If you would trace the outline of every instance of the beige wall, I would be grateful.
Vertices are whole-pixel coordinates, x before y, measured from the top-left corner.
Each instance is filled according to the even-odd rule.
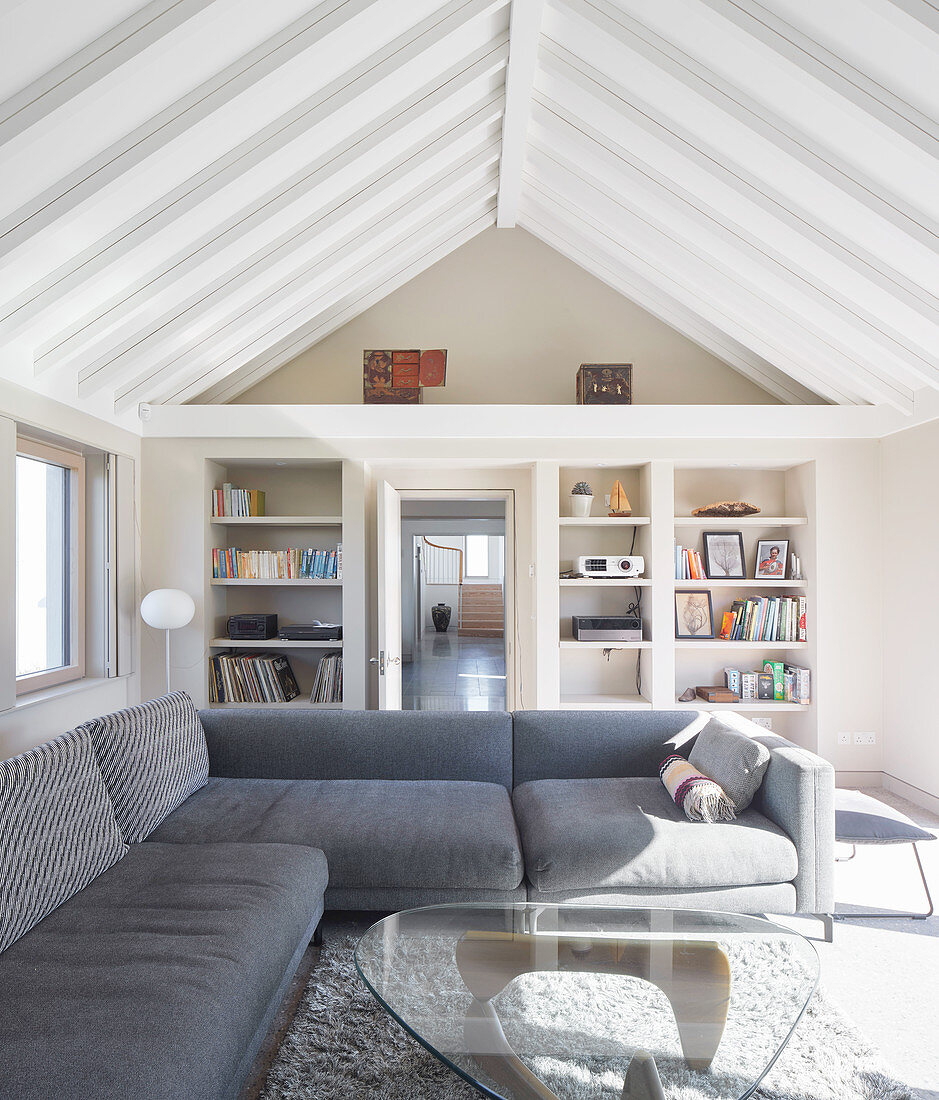
[[[774,397],[523,230],[488,230],[246,392],[237,401],[250,404],[362,402],[362,358],[365,348],[447,348],[448,372],[446,388],[425,390],[425,404],[570,404],[574,401],[576,371],[582,362],[632,362],[635,404],[777,404]],[[817,401],[806,390],[804,401]]]
[[[936,661],[939,650],[937,611],[939,604],[939,494],[935,475],[939,461],[939,422],[889,436],[882,441],[883,553],[871,583],[880,587],[881,605],[872,586],[870,603],[871,629],[876,630],[876,620],[883,607],[885,720],[885,774],[931,797],[933,808],[939,808],[939,741],[936,699]]]

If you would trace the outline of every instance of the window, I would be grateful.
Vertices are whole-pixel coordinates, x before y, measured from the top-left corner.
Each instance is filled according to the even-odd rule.
[[[81,455],[21,438],[17,445],[16,470],[16,676],[17,695],[82,677],[84,672],[84,462]]]
[[[466,535],[466,555],[465,576],[470,577],[476,577],[489,578],[489,537],[485,535]]]

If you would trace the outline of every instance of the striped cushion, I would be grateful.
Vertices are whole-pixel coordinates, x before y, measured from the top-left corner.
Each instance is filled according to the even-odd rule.
[[[722,788],[714,781],[700,772],[679,754],[670,754],[662,763],[659,771],[660,779],[675,803],[690,821],[712,823],[723,820],[730,821],[735,819],[734,806]]]
[[[0,761],[0,952],[127,853],[87,732],[76,729],[20,755]]]
[[[174,692],[160,698],[98,718],[87,724],[105,783],[123,836],[127,844],[142,841],[174,810],[193,793],[206,785],[208,777],[208,757],[204,731],[191,699],[186,692]]]

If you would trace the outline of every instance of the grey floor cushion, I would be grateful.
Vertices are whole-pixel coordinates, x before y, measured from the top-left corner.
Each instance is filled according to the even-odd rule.
[[[88,732],[70,731],[25,753],[0,761],[0,952],[74,894],[127,853],[97,762]]]
[[[171,812],[195,791],[204,786],[208,776],[208,758],[205,735],[197,712],[187,692],[173,693],[93,720],[81,727],[89,730],[101,770],[125,839],[129,844],[141,841]]]
[[[528,878],[539,891],[554,891],[601,887],[702,888],[789,882],[795,877],[798,863],[795,845],[779,828],[759,813],[750,809],[730,822],[690,823],[657,778],[545,780],[524,784],[515,790],[513,800],[522,839]]]
[[[0,968],[0,1048],[4,1053],[0,1097],[18,1100],[189,1100],[220,1100],[230,1094],[233,1075],[320,902],[327,879],[323,853],[295,845],[167,845],[150,843],[134,846],[125,858],[7,950]]]
[[[836,840],[843,843],[866,844],[889,844],[923,842],[936,839],[935,834],[923,829],[899,811],[860,791],[843,789],[837,789],[835,793],[835,830]]]
[[[331,887],[464,888],[512,891],[524,877],[522,855],[508,791],[499,784],[435,781],[374,780],[276,780],[211,778],[206,788],[193,796],[154,832],[152,840],[195,842],[202,840],[299,843],[312,845],[326,852]]]

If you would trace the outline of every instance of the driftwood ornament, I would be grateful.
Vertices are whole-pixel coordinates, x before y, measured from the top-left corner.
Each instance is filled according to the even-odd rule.
[[[631,505],[625,491],[620,481],[616,479],[610,492],[609,513],[609,517],[627,517],[632,515]]]
[[[696,517],[743,517],[757,514],[761,512],[760,508],[747,502],[737,501],[720,501],[693,510],[692,515]]]

